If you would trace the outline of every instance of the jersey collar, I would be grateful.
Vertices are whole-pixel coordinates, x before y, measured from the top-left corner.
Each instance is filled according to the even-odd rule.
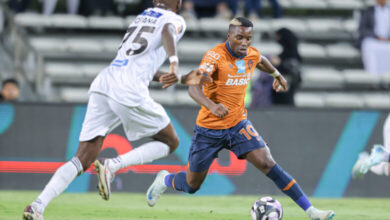
[[[240,57],[236,56],[231,49],[229,43],[229,41],[226,41],[225,45],[230,54],[231,55],[236,58],[238,59],[242,59],[246,57],[247,54],[243,55],[245,56]]]

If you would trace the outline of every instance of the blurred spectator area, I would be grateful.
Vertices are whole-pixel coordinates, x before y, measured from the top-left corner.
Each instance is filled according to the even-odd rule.
[[[365,108],[390,108],[390,100],[387,93],[390,82],[390,74],[375,76],[363,72],[359,50],[354,47],[358,22],[359,10],[373,4],[374,0],[278,0],[283,8],[283,17],[279,19],[271,19],[272,9],[268,1],[262,1],[265,18],[254,21],[255,40],[253,44],[264,55],[278,55],[282,49],[273,39],[274,31],[282,27],[286,27],[295,32],[300,39],[299,50],[303,58],[302,84],[295,96],[296,105],[302,107],[342,107]],[[108,65],[114,57],[127,27],[136,15],[121,16],[117,15],[99,16],[92,15],[88,16],[59,14],[44,16],[39,13],[26,12],[16,14],[10,18],[14,27],[3,41],[3,47],[13,47],[8,51],[14,51],[11,56],[18,65],[14,65],[17,72],[23,72],[41,101],[86,102],[89,84],[102,68]],[[200,18],[202,19],[187,21],[188,28],[185,36],[179,44],[180,70],[184,74],[197,66],[206,50],[225,40],[229,21],[215,18]],[[169,103],[195,104],[187,94],[186,87],[178,85],[168,90],[169,95],[161,90],[159,84],[151,83],[151,94],[158,102]],[[122,2],[137,2],[121,0]],[[167,64],[163,67],[167,70]]]

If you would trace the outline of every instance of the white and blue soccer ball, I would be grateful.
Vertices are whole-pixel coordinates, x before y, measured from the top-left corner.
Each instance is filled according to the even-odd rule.
[[[253,220],[281,220],[283,216],[283,209],[281,203],[275,199],[271,197],[262,197],[254,202],[254,203],[251,210],[251,215]]]

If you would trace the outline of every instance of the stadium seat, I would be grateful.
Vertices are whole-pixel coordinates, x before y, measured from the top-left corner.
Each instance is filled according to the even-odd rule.
[[[365,106],[364,101],[360,94],[355,94],[335,93],[330,93],[325,95],[325,100],[326,106],[333,107],[352,108],[361,108]]]
[[[307,22],[308,27],[310,31],[315,32],[324,32],[338,31],[343,30],[342,24],[340,19],[328,19],[323,18],[319,19],[308,19]]]
[[[387,86],[388,87],[390,87],[390,73],[386,74],[384,74],[380,75],[381,81],[381,82]]]
[[[299,92],[294,95],[295,105],[298,107],[313,107],[320,108],[325,107],[325,102],[322,94],[318,93],[311,93],[303,92]]]
[[[82,69],[77,65],[71,63],[55,62],[50,62],[45,64],[45,69],[46,75],[54,79],[58,79],[62,80],[70,78],[78,78],[82,77]]]
[[[302,8],[319,9],[323,9],[327,7],[328,5],[326,1],[322,0],[291,0],[292,3],[292,7],[298,8]]]
[[[259,50],[262,55],[279,55],[277,54],[281,53],[282,49],[280,45],[276,43],[272,42],[258,42],[260,43],[256,43],[252,45]]]
[[[360,52],[350,44],[341,43],[339,44],[327,45],[326,48],[328,55],[333,58],[338,58],[342,59],[349,58],[359,58],[360,56]]]
[[[101,29],[117,29],[124,30],[126,27],[125,21],[121,17],[111,16],[102,17],[100,16],[92,16],[88,18],[88,25],[90,28]]]
[[[103,50],[109,53],[116,53],[121,44],[122,40],[121,38],[108,38],[106,39],[102,39],[102,46]]]
[[[85,77],[92,79],[98,75],[105,67],[109,65],[109,63],[92,63],[88,64],[85,64],[81,65],[81,71]]]
[[[292,5],[291,0],[278,0],[279,4],[284,8],[290,8]]]
[[[67,88],[62,88],[60,92],[60,97],[61,101],[65,102],[69,102],[86,103],[88,100],[88,88],[79,88],[65,87]]]
[[[357,33],[358,27],[359,25],[357,20],[352,19],[348,19],[343,22],[343,26],[345,30],[349,32],[354,34]]]
[[[29,27],[47,27],[51,26],[51,19],[48,19],[48,17],[37,13],[20,13],[15,15],[15,23],[22,26]]]
[[[199,20],[200,24],[200,28],[201,30],[206,32],[211,31],[211,32],[215,31],[220,32],[227,33],[227,29],[229,26],[229,21],[224,19],[208,18],[203,18]]]
[[[52,37],[38,37],[34,38],[30,38],[30,43],[34,49],[38,51],[39,52],[47,52],[45,53],[51,52],[56,53],[63,52],[67,50],[67,47],[66,40],[62,38]]]
[[[303,57],[314,58],[323,58],[327,57],[326,51],[325,51],[324,47],[318,44],[308,43],[300,43],[298,48],[300,53]]]
[[[103,46],[98,40],[89,39],[85,38],[86,39],[80,38],[71,38],[66,41],[68,45],[68,50],[72,52],[85,53],[94,53],[103,52],[104,47]]]
[[[278,29],[285,27],[293,31],[294,32],[306,32],[308,29],[306,23],[302,20],[294,18],[283,18],[279,19],[276,19],[272,20],[272,28],[275,32]]]
[[[261,20],[257,22],[256,21],[253,23],[254,27],[254,31],[257,32],[267,32],[274,31],[271,28],[271,22],[272,24],[271,20],[267,19],[262,19],[264,20]]]
[[[51,20],[52,26],[58,28],[87,28],[88,24],[87,20],[85,17],[78,15],[59,14],[55,14],[44,18]]]
[[[180,55],[181,59],[183,59],[193,61],[200,62],[200,60],[208,49],[212,48],[221,42],[211,41],[181,41],[178,46],[178,52]]]
[[[377,85],[380,83],[380,76],[378,75],[373,75],[368,73],[363,70],[357,69],[358,70],[348,69],[343,71],[346,85],[359,87],[364,86],[369,86],[369,87]]]
[[[364,94],[363,97],[365,105],[370,108],[378,108],[389,109],[390,107],[390,97],[389,93],[377,93],[373,94]]]
[[[343,1],[337,0],[328,0],[329,6],[336,9],[359,9],[363,7],[364,5],[364,3],[360,0],[341,0]]]
[[[304,69],[302,73],[302,83],[301,87],[304,88],[330,88],[334,89],[336,88],[338,89],[343,88],[344,84],[344,79],[341,73],[338,71],[334,69],[330,68],[314,68],[312,69]]]
[[[199,20],[195,20],[189,19],[191,20],[186,20],[186,23],[187,27],[186,31],[193,31],[195,32],[200,30],[200,25],[198,21]]]

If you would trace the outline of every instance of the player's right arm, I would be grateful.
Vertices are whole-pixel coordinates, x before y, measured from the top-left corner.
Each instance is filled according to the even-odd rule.
[[[190,96],[199,104],[205,107],[210,110],[210,112],[216,116],[221,118],[227,115],[228,113],[228,108],[221,103],[216,103],[204,95],[204,94],[201,87],[203,85],[190,85],[188,91]]]
[[[222,118],[228,114],[228,108],[221,103],[216,103],[210,99],[203,93],[202,89],[203,83],[196,85],[190,85],[188,91],[190,96],[199,104],[203,106],[209,110],[213,114],[218,117]],[[206,77],[210,80],[212,76],[218,67],[218,62],[221,57],[217,50],[213,49],[207,51],[203,57],[200,65],[198,69],[191,72],[196,72]]]

